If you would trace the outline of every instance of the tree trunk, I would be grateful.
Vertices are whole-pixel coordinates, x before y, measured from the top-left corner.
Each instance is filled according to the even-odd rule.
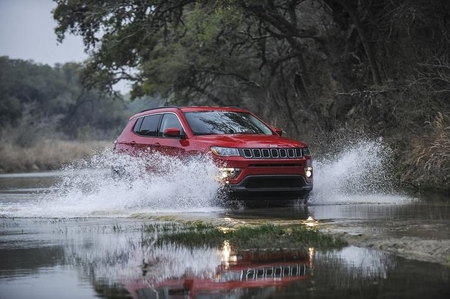
[[[380,74],[375,57],[373,54],[372,49],[369,43],[365,33],[363,26],[359,17],[354,9],[344,1],[338,1],[344,8],[348,13],[355,25],[359,36],[363,45],[366,55],[369,61],[370,66],[374,83],[378,85],[382,85],[381,75]]]

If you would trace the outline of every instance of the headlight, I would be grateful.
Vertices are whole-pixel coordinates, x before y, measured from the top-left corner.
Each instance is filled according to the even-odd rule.
[[[311,156],[311,152],[310,152],[309,148],[305,147],[304,149],[303,147],[303,155],[306,156]]]
[[[210,148],[212,149],[211,150],[215,156],[225,156],[229,157],[230,156],[240,156],[239,151],[237,148],[231,148],[214,146]]]

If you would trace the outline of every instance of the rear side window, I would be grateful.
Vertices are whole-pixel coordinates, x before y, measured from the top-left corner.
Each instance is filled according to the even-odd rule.
[[[161,116],[162,115],[158,114],[156,115],[152,115],[144,117],[142,120],[139,128],[137,128],[138,124],[140,120],[137,121],[134,130],[137,134],[141,135],[150,136],[157,136],[157,132],[158,126]]]
[[[144,118],[143,119],[142,117],[138,119],[135,124],[133,128],[133,130],[135,133],[139,133],[142,122]]]

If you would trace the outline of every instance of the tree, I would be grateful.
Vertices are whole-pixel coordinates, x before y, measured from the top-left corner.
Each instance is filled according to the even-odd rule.
[[[296,135],[303,133],[305,127],[324,132],[334,129],[338,122],[346,123],[348,114],[358,105],[396,127],[388,118],[397,103],[385,99],[383,106],[364,99],[364,94],[378,95],[398,88],[398,83],[407,88],[407,82],[413,79],[418,65],[429,59],[433,51],[445,54],[448,47],[448,2],[435,0],[428,4],[420,0],[377,0],[244,0],[240,1],[178,0],[90,0],[81,2],[76,0],[55,0],[58,4],[53,14],[58,23],[56,31],[60,41],[68,33],[81,35],[91,56],[84,72],[84,82],[89,86],[100,86],[106,90],[121,78],[134,82],[132,96],[158,95],[173,103],[196,104],[240,105],[255,110]],[[340,96],[354,90],[359,91],[360,101]],[[374,114],[374,106],[386,109]],[[423,33],[433,27],[432,37]],[[414,14],[421,15],[420,21],[413,18]],[[406,46],[396,40],[407,40]],[[442,17],[434,19],[433,13]]]
[[[23,146],[33,145],[33,142],[41,138],[51,138],[57,136],[73,139],[86,136],[87,131],[91,132],[89,137],[99,139],[110,139],[123,124],[129,114],[125,101],[119,97],[115,100],[96,89],[87,90],[81,85],[79,76],[83,65],[75,63],[69,63],[52,67],[22,60],[0,57],[0,100],[0,129],[3,134],[10,133],[10,138],[19,142]]]

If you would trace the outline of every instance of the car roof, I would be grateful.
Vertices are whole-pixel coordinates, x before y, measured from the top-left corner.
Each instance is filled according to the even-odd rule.
[[[159,107],[147,109],[140,112],[130,117],[130,119],[131,119],[147,115],[151,112],[153,113],[156,112],[172,112],[177,110],[183,112],[194,112],[217,111],[222,111],[245,112],[249,112],[246,110],[241,108],[235,107],[208,106],[162,106],[164,107]]]

